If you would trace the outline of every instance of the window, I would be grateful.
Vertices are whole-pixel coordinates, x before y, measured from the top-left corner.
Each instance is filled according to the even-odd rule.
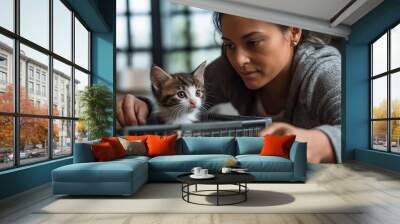
[[[32,81],[29,81],[28,84],[28,90],[29,94],[33,94],[34,92],[34,85]]]
[[[4,55],[0,55],[0,67],[5,68],[7,67],[7,57]]]
[[[29,66],[29,72],[28,70],[29,75],[29,79],[32,80],[34,79],[34,75],[33,68],[32,66]]]
[[[65,88],[65,86],[71,86],[75,83],[81,83],[81,76],[75,77],[75,73],[85,74],[86,85],[90,85],[90,31],[65,1],[61,0],[1,0],[0,7],[0,26],[5,29],[0,29],[0,82],[8,81],[5,91],[0,90],[0,122],[1,126],[0,137],[0,170],[8,169],[61,157],[71,155],[76,130],[80,130],[80,139],[87,140],[87,133],[85,125],[82,130],[75,127],[80,116],[74,116],[72,105],[78,100],[77,91],[73,88]],[[63,81],[65,85],[61,93],[58,84],[59,79]],[[16,75],[19,86],[15,89],[15,77]],[[62,106],[56,104],[57,100],[64,101]],[[14,21],[19,21],[16,26],[14,31]],[[19,58],[18,64],[13,58]],[[19,94],[14,94],[15,90],[19,90]],[[17,71],[13,69],[19,64]],[[58,99],[62,94],[63,99]],[[20,97],[14,99],[14,95]],[[14,130],[20,130],[14,134]],[[71,55],[76,55],[75,59]],[[14,111],[15,106],[18,110]]]
[[[5,72],[1,71],[0,72],[0,84],[5,85],[7,84],[7,74]]]
[[[371,62],[371,69],[370,82],[371,88],[370,92],[371,98],[371,149],[395,153],[400,153],[400,89],[397,87],[400,86],[400,24],[397,25],[391,28],[370,44]]]
[[[164,68],[170,73],[181,72],[188,72],[193,70],[205,60],[210,62],[217,58],[220,54],[220,47],[216,40],[219,39],[218,34],[214,29],[212,19],[212,12],[208,11],[171,3],[170,1],[154,0],[143,0],[139,1],[131,0],[117,0],[117,14],[116,27],[117,31],[116,40],[117,53],[116,57],[118,85],[118,89],[121,91],[129,90],[148,87],[149,83],[137,84],[124,79],[131,79],[130,75],[143,76],[136,79],[139,80],[148,80],[147,76],[152,64],[156,64]],[[160,24],[160,26],[152,26],[152,24]],[[128,86],[130,82],[133,86]]]

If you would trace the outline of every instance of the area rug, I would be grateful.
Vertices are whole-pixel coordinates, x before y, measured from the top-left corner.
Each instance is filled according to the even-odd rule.
[[[287,184],[277,183],[267,184],[263,183],[248,184],[249,189],[247,201],[236,205],[216,206],[208,206],[192,204],[183,201],[181,195],[181,185],[177,183],[152,183],[144,185],[135,195],[129,197],[88,197],[66,196],[57,197],[55,200],[40,208],[34,213],[81,214],[94,214],[105,213],[109,214],[142,213],[360,213],[360,206],[346,201],[323,187],[316,184]],[[215,196],[199,197],[201,196],[191,196],[191,200],[198,203],[212,204],[216,202]],[[197,190],[208,190],[215,189],[214,185],[201,185]],[[224,197],[222,203],[228,203],[241,198],[231,197]],[[234,186],[223,188],[230,189]]]

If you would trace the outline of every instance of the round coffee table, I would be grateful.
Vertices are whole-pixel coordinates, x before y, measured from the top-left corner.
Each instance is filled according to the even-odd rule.
[[[231,173],[225,174],[219,173],[213,174],[215,177],[211,179],[194,179],[190,177],[191,173],[186,174],[178,175],[177,180],[183,184],[181,189],[182,193],[182,199],[187,202],[190,203],[202,205],[216,205],[214,204],[207,204],[197,203],[190,200],[190,196],[216,197],[216,204],[217,206],[238,204],[247,200],[247,193],[249,190],[246,184],[255,180],[255,178],[253,175],[246,173]],[[220,203],[221,197],[229,197],[232,196],[241,196],[239,200],[229,203]],[[198,190],[196,185],[216,185],[216,190]],[[238,186],[238,190],[228,190],[220,189],[220,185],[234,185]],[[195,185],[195,191],[190,191],[190,186]],[[206,194],[204,193],[215,192],[215,194]]]

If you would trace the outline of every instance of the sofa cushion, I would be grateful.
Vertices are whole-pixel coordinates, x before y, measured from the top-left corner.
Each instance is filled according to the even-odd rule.
[[[202,167],[208,169],[213,172],[219,171],[227,162],[227,161],[231,159],[236,159],[230,155],[223,155],[209,154],[207,155],[186,155],[164,156],[154,157],[149,160],[149,170],[154,172],[155,171],[159,171],[168,172],[172,171],[177,172],[191,172],[192,167]]]
[[[235,155],[235,142],[233,137],[183,137],[181,144],[181,154],[189,155],[212,154],[218,154]]]
[[[236,155],[251,154],[258,154],[260,153],[263,146],[263,137],[236,137]]]
[[[94,144],[98,144],[102,142],[98,139],[99,140],[96,140],[84,142],[75,143],[74,147],[73,158],[73,162],[75,163],[94,162],[96,161],[96,159],[92,151],[91,150],[91,145]]]
[[[247,168],[249,172],[292,172],[293,170],[293,165],[292,161],[289,160],[282,157],[272,156],[249,155],[239,155],[235,157],[238,161],[241,168]]]
[[[138,159],[124,159],[120,160],[117,160],[105,162],[101,162],[81,163],[72,164],[60,167],[52,171],[53,181],[64,182],[128,182],[132,181],[132,177],[135,172],[147,172],[147,163],[145,161]],[[142,174],[147,176],[147,173]]]

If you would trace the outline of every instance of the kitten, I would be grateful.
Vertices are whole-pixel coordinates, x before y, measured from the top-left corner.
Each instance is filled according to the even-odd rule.
[[[157,108],[156,116],[162,123],[173,124],[192,123],[199,120],[199,113],[204,101],[205,94],[204,85],[204,74],[206,62],[204,62],[191,73],[183,73],[169,74],[159,67],[157,66],[153,66],[150,73],[152,92],[157,104]]]

